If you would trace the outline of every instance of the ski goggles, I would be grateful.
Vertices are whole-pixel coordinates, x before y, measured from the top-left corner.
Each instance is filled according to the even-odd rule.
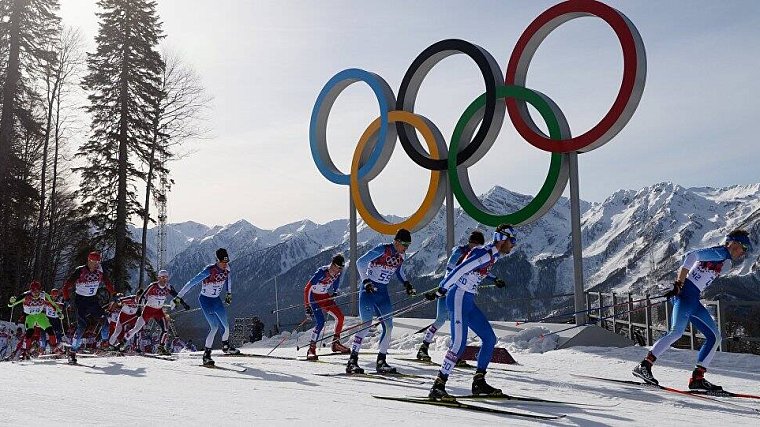
[[[516,243],[516,238],[512,229],[506,229],[508,230],[496,231],[494,232],[493,237],[494,242],[502,241],[507,240],[511,242],[514,246]]]
[[[399,244],[406,248],[408,248],[411,244],[411,242],[402,241],[400,240],[396,240]]]

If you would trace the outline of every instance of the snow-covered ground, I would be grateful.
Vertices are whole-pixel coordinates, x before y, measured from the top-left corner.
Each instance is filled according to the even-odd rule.
[[[318,376],[314,373],[342,372],[346,356],[322,357],[322,363],[266,358],[215,358],[219,366],[238,366],[248,368],[242,373],[199,368],[199,354],[181,353],[175,362],[134,356],[105,358],[80,358],[80,362],[91,366],[69,366],[63,360],[0,364],[0,425],[18,426],[56,423],[66,425],[319,425],[343,426],[478,425],[537,425],[533,420],[374,399],[371,394],[398,396],[426,396],[438,368],[398,359],[413,356],[422,337],[409,328],[394,329],[394,340],[388,361],[402,372],[429,377],[422,385]],[[630,369],[645,355],[646,349],[639,347],[617,348],[580,347],[536,353],[540,349],[553,348],[549,336],[541,341],[538,330],[527,330],[520,339],[503,338],[500,345],[507,347],[520,365],[493,365],[486,379],[509,394],[600,405],[595,407],[565,405],[541,406],[507,402],[476,402],[480,405],[541,414],[567,414],[566,418],[541,424],[564,425],[638,425],[647,426],[678,425],[760,425],[760,413],[692,397],[577,378],[571,373],[631,380]],[[754,355],[718,353],[708,373],[708,379],[734,392],[760,394],[760,357]],[[663,385],[685,389],[696,355],[694,351],[672,349],[657,362],[654,372]],[[469,394],[472,372],[454,370],[447,386],[450,393]],[[367,340],[359,363],[366,368],[373,367],[377,337]],[[243,352],[266,354],[282,337],[276,337],[243,347]],[[433,360],[441,361],[449,338],[442,334],[431,347]],[[297,356],[293,338],[272,354],[279,356]],[[733,399],[738,405],[760,409],[759,400]],[[301,346],[309,339],[305,334],[299,334]]]

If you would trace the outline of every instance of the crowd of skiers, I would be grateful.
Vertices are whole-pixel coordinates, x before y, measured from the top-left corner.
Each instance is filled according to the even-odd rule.
[[[216,333],[221,333],[222,351],[227,354],[239,354],[229,341],[230,330],[225,306],[232,302],[232,283],[227,250],[222,247],[216,251],[216,262],[208,265],[177,292],[169,283],[169,273],[164,270],[158,271],[158,280],[134,295],[115,294],[112,285],[100,266],[100,253],[90,253],[86,264],[75,269],[65,282],[61,292],[54,288],[48,295],[37,281],[32,282],[28,291],[19,298],[12,297],[8,306],[23,305],[25,329],[10,330],[0,325],[0,355],[5,355],[15,341],[14,353],[28,358],[35,342],[39,342],[38,349],[62,354],[65,343],[70,363],[76,363],[76,352],[83,347],[98,345],[110,351],[124,352],[129,348],[166,354],[185,346],[168,342],[169,324],[166,309],[177,306],[190,307],[182,298],[194,286],[201,285],[198,303],[210,328],[204,344],[203,365],[214,365],[211,352]],[[348,354],[346,374],[364,374],[358,360],[362,342],[374,325],[382,328],[374,369],[380,374],[391,375],[398,373],[386,360],[392,334],[394,313],[388,288],[392,278],[396,278],[410,299],[418,294],[402,267],[413,236],[407,229],[399,229],[392,242],[379,244],[355,261],[360,283],[358,294],[360,324],[353,327],[353,337],[346,346],[342,342],[344,315],[335,301],[340,292],[340,281],[347,259],[337,253],[328,265],[320,266],[306,283],[303,292],[305,315],[314,322],[307,354],[307,360],[317,360],[317,341],[329,339],[333,352]],[[467,342],[468,329],[478,335],[482,343],[472,384],[472,394],[496,395],[502,391],[486,383],[485,376],[496,342],[496,336],[488,320],[475,301],[480,283],[488,277],[498,289],[506,287],[506,282],[490,273],[494,264],[513,250],[517,244],[517,236],[511,224],[497,226],[488,242],[479,230],[471,231],[467,243],[453,249],[438,287],[423,294],[424,299],[409,305],[413,307],[437,300],[437,316],[426,332],[416,358],[429,363],[428,349],[434,335],[448,318],[450,323],[451,343],[429,393],[431,399],[449,399],[445,386],[454,367],[459,363]],[[651,371],[653,363],[683,334],[687,322],[692,321],[706,337],[689,384],[689,389],[715,391],[722,389],[704,379],[704,374],[715,353],[718,333],[715,323],[699,299],[701,293],[721,272],[726,261],[740,262],[752,248],[748,232],[738,229],[728,233],[722,245],[687,252],[671,291],[664,295],[673,300],[673,320],[670,332],[656,343],[643,361],[633,370],[633,374],[651,384],[658,384]],[[336,320],[332,335],[321,338],[327,314]],[[75,316],[76,322],[63,332],[64,309],[74,305],[68,319]],[[111,303],[103,307],[96,295],[102,287],[111,297]],[[160,331],[155,335],[140,333],[149,321],[154,321]],[[97,324],[108,318],[110,327],[88,328],[92,320]],[[145,346],[141,341],[146,335],[151,338]]]

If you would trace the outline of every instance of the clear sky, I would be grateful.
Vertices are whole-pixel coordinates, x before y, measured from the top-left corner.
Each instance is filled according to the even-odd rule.
[[[519,36],[536,16],[559,1],[490,0],[486,1],[325,1],[159,0],[159,12],[168,45],[196,69],[214,100],[209,117],[210,139],[188,142],[195,153],[171,165],[174,188],[169,195],[169,222],[192,220],[211,225],[245,219],[259,227],[270,228],[307,218],[320,223],[348,216],[348,189],[323,179],[310,156],[308,130],[311,111],[320,89],[336,73],[347,68],[360,68],[380,74],[397,93],[401,79],[414,58],[432,43],[448,38],[461,38],[482,46],[494,56],[503,70]],[[754,0],[725,2],[684,0],[661,2],[627,0],[606,2],[624,13],[637,27],[646,46],[648,66],[646,86],[639,108],[625,129],[604,147],[579,156],[581,199],[599,202],[618,189],[635,189],[666,180],[686,186],[725,186],[760,182],[758,140],[754,125],[760,117],[760,3]],[[527,85],[548,95],[564,110],[574,136],[592,128],[608,110],[618,91],[622,69],[622,53],[614,33],[600,18],[584,17],[559,26],[540,46],[530,66]],[[549,156],[520,139],[507,119],[493,148],[469,172],[476,192],[483,193],[495,185],[526,194],[535,194],[544,178]],[[423,82],[414,110],[432,120],[448,139],[464,108],[485,89],[477,67],[463,54],[444,59]],[[347,173],[357,139],[377,114],[377,102],[367,85],[353,84],[339,97],[329,118],[328,145],[336,166]],[[369,185],[380,212],[408,216],[419,206],[427,187],[428,172],[414,165],[398,144],[387,168]],[[81,28],[92,52],[97,25],[95,0],[61,0],[63,23]]]

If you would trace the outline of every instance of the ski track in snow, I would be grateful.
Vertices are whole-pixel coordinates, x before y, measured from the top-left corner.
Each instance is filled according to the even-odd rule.
[[[421,385],[317,376],[313,373],[342,372],[347,356],[322,357],[324,364],[279,359],[215,357],[217,365],[247,367],[244,373],[199,368],[200,353],[180,353],[177,362],[135,356],[81,359],[82,363],[95,367],[69,366],[63,361],[44,360],[32,364],[0,363],[0,375],[4,385],[0,391],[0,424],[17,426],[56,422],[65,425],[259,425],[263,426],[300,424],[340,426],[435,425],[611,425],[760,425],[760,414],[690,397],[572,377],[570,373],[630,380],[636,379],[629,372],[648,350],[640,347],[614,348],[581,347],[541,352],[538,329],[525,331],[519,339],[500,339],[500,346],[506,346],[522,366],[492,365],[514,369],[539,369],[535,372],[518,372],[490,369],[486,379],[509,394],[604,405],[618,404],[614,407],[548,406],[503,402],[467,401],[472,404],[542,414],[568,414],[563,420],[538,422],[520,418],[374,399],[370,395],[407,396],[426,396],[438,368],[395,359],[401,357],[413,357],[423,335],[397,331],[387,360],[402,372],[431,378]],[[760,392],[760,357],[746,354],[718,353],[707,375],[710,380],[733,392],[756,394]],[[655,364],[654,373],[663,385],[685,389],[696,355],[696,351],[671,349]],[[472,372],[454,370],[446,387],[451,394],[469,394]],[[377,336],[366,339],[359,361],[367,371],[374,366]],[[242,348],[243,352],[265,354],[284,336],[277,336]],[[430,347],[434,362],[442,360],[449,338],[440,335]],[[292,338],[272,354],[278,356],[301,356],[306,349],[297,352]],[[732,402],[760,410],[760,401],[733,398]],[[33,415],[28,412],[30,406],[38,409]]]

